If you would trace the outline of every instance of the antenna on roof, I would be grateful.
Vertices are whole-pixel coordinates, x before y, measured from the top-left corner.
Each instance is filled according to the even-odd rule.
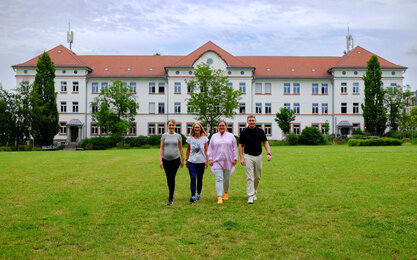
[[[346,37],[346,47],[347,45],[346,53],[350,52],[350,49],[351,51],[354,47],[354,40],[352,35],[350,35],[349,26],[348,27],[348,33]]]
[[[72,50],[72,45],[74,38],[74,34],[70,29],[70,22],[69,20],[68,27],[69,25],[67,35],[67,41],[69,44],[70,50]]]

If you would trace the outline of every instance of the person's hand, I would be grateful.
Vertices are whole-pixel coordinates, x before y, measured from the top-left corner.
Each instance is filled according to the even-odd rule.
[[[271,155],[267,155],[267,161],[271,161],[272,158]]]
[[[212,166],[213,166],[213,161],[211,160],[209,160],[209,165]]]
[[[183,168],[184,164],[184,160],[181,160],[181,168]]]
[[[186,161],[185,166],[186,164],[186,168],[188,168],[188,161]]]
[[[160,168],[164,169],[163,168],[163,162],[164,161],[160,160]]]
[[[232,162],[233,166],[235,166],[237,162],[237,160],[235,160]]]
[[[209,168],[208,167],[208,162],[206,160],[205,165],[205,169]]]
[[[241,165],[244,166],[246,165],[245,161],[246,160],[242,158],[241,161]]]

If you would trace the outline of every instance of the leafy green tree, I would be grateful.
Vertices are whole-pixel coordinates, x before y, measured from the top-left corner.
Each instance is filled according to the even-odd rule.
[[[328,135],[330,127],[329,128],[329,123],[327,119],[324,124],[322,126],[324,129],[325,134]]]
[[[292,110],[287,109],[289,108],[283,107],[282,107],[279,112],[276,113],[276,117],[275,120],[280,128],[285,134],[286,135],[288,134],[291,128],[291,122],[295,120],[295,112]]]
[[[417,126],[417,106],[413,106],[415,107],[411,108],[410,113],[410,125],[412,133],[412,141],[414,137],[414,131]]]
[[[217,70],[212,69],[208,64],[203,63],[202,65],[197,65],[197,69],[194,72],[195,77],[193,79],[186,81],[188,88],[190,91],[190,96],[187,100],[189,108],[195,116],[196,120],[200,121],[204,125],[209,127],[210,135],[214,133],[215,128],[222,117],[233,118],[234,112],[239,106],[239,101],[242,93],[238,90],[234,90],[227,86],[228,78],[227,76],[223,76],[223,71],[219,69]]]
[[[0,89],[0,141],[0,145],[8,145],[10,140],[9,139],[11,129],[10,124],[11,126],[11,119],[9,111],[8,112],[10,102],[8,92]]]
[[[36,74],[31,94],[31,102],[32,112],[31,110],[32,122],[31,133],[34,139],[35,144],[40,145],[52,145],[54,136],[59,132],[59,117],[56,99],[56,95],[54,83],[55,73],[55,67],[48,53],[44,52],[38,59]]]
[[[390,130],[397,131],[403,113],[405,109],[407,104],[406,102],[407,98],[411,97],[412,93],[410,90],[410,86],[402,86],[399,85],[395,86],[387,87],[385,91],[384,103],[388,114],[388,119]]]
[[[108,89],[102,89],[100,95],[95,100],[96,104],[91,105],[97,105],[97,112],[93,114],[93,118],[97,123],[97,125],[106,129],[110,132],[110,134],[121,138],[125,135],[135,119],[136,112],[139,107],[137,102],[135,93],[131,93],[130,88],[122,83],[119,79],[112,82]]]
[[[378,135],[382,136],[386,128],[386,124],[387,120],[386,112],[384,106],[384,96],[385,92],[382,87],[382,80],[381,82],[382,74],[380,64],[376,55],[373,55],[369,60],[367,64],[367,68],[366,73],[363,77],[364,82],[365,86],[365,97],[364,104],[362,104],[363,114],[365,124],[367,132]]]

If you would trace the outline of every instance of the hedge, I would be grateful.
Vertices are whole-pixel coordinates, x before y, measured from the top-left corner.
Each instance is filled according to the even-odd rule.
[[[381,138],[379,139],[351,139],[348,141],[348,145],[351,146],[401,146],[402,144],[401,140],[392,138]]]

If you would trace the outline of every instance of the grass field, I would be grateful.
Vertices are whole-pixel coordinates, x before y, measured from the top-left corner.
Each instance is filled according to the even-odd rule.
[[[247,204],[244,170],[240,165],[231,178],[230,200],[217,206],[213,174],[206,170],[201,201],[193,205],[189,203],[189,177],[187,168],[180,169],[177,176],[174,206],[165,206],[168,194],[164,172],[158,167],[158,149],[90,151],[21,152],[0,153],[0,258],[22,258],[26,259],[47,258],[145,258],[154,259],[169,258],[188,259],[209,258],[232,259],[306,258],[381,259],[417,259],[417,146],[407,145],[400,147],[352,147],[341,146],[318,146],[272,147],[273,162],[265,163],[257,201],[252,205]]]

